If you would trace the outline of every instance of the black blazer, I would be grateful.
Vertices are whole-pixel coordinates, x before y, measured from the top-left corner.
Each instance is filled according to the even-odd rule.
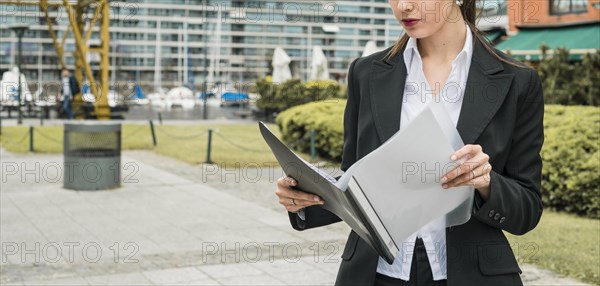
[[[489,53],[479,41],[474,38],[472,62],[468,73],[467,86],[457,126],[459,132],[465,144],[479,144],[488,155],[493,169],[490,175],[490,199],[484,202],[476,191],[472,217],[467,223],[446,229],[447,254],[447,285],[521,285],[520,270],[503,231],[519,235],[525,234],[537,225],[543,212],[540,193],[542,163],[540,153],[543,142],[543,126],[544,104],[540,80],[535,70],[528,68],[521,68],[502,62]],[[399,130],[401,106],[407,72],[402,53],[389,60],[383,59],[390,48],[372,55],[354,60],[349,69],[348,99],[344,114],[344,143],[341,169],[345,171],[355,162],[378,147]],[[379,255],[352,231],[342,254],[342,261],[335,285],[373,285]],[[318,206],[305,208],[306,221],[300,220],[296,214],[289,213],[291,225],[298,230],[304,230],[341,221],[338,217]],[[515,61],[499,51],[495,51],[502,57],[510,61]]]

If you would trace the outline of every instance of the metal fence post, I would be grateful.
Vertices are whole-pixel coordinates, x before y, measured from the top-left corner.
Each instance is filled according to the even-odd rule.
[[[153,126],[153,121],[151,120],[149,120],[150,130],[151,128],[151,133],[153,144],[153,146],[156,146],[157,145],[157,141],[155,133],[154,124]]]
[[[158,113],[158,116],[159,124],[162,125],[162,115],[159,111]]]
[[[29,152],[34,152],[34,127],[32,126],[30,126],[29,131]]]
[[[315,161],[316,157],[315,136],[315,131],[314,129],[310,129],[310,144],[311,160],[314,161]]]
[[[212,134],[213,130],[211,129],[209,129],[208,132],[207,154],[206,161],[203,163],[212,164],[213,164],[212,159],[211,161],[211,156]]]

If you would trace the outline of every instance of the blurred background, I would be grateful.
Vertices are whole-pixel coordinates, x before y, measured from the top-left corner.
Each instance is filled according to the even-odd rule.
[[[333,284],[349,228],[341,223],[310,232],[296,232],[290,228],[287,216],[274,195],[275,181],[283,172],[258,132],[257,121],[264,121],[293,151],[327,172],[338,176],[343,142],[343,113],[346,101],[348,67],[355,58],[367,56],[392,46],[403,32],[386,0],[342,1],[239,1],[170,0],[140,1],[76,0],[52,1],[0,0],[0,81],[1,223],[2,260],[0,272],[2,285],[132,285]],[[522,278],[527,285],[600,285],[600,107],[600,0],[487,0],[477,2],[478,28],[493,46],[532,67],[540,74],[546,105],[542,187],[545,213],[538,228],[523,237],[507,235],[523,271]]]

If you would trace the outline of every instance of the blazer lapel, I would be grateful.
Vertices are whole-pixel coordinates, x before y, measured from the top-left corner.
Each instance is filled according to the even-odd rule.
[[[513,73],[506,73],[500,61],[488,53],[479,41],[475,39],[473,46],[473,54],[468,76],[462,105],[457,125],[457,129],[462,139],[465,144],[473,144],[498,110],[505,98],[514,77]],[[403,59],[402,51],[391,60],[373,60],[370,78],[370,99],[374,121],[379,138],[382,144],[398,131],[400,126],[400,117],[404,93],[404,87],[407,75],[406,67]]]
[[[514,78],[514,74],[503,72],[504,69],[500,61],[486,51],[484,46],[479,41],[475,40],[472,62],[469,70],[465,92],[457,125],[457,129],[465,144],[473,144],[478,138],[481,133],[489,123],[503,102]]]
[[[370,76],[370,85],[369,89],[371,106],[376,129],[381,143],[383,143],[399,130],[400,126],[400,117],[404,93],[404,88],[407,75],[406,67],[402,58],[402,52],[390,60],[373,60]]]

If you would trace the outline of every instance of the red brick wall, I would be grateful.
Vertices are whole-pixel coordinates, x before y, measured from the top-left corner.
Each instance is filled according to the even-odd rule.
[[[507,0],[507,12],[509,20],[509,33],[514,33],[519,30],[517,26],[534,26],[581,22],[600,21],[600,9],[594,7],[594,3],[600,2],[600,0],[588,0],[588,7],[586,12],[566,14],[556,15],[550,15],[550,0]]]

